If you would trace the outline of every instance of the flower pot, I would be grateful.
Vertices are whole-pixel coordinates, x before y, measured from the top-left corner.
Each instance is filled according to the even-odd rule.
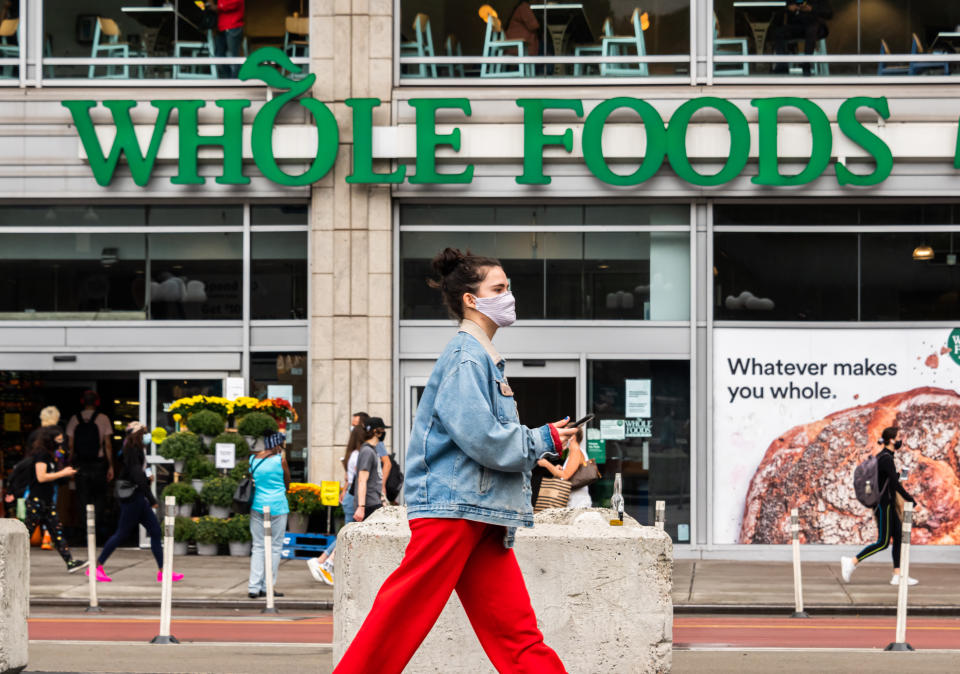
[[[177,473],[183,473],[184,469],[185,460],[179,459],[174,461],[174,471]]]
[[[213,442],[215,436],[200,434],[199,436],[203,443],[204,447],[209,448]]]
[[[231,513],[231,508],[213,505],[209,505],[209,512],[210,516],[216,518],[221,519],[225,519],[229,517]]]
[[[183,556],[188,554],[188,543],[185,541],[174,541],[174,554]]]
[[[201,543],[197,542],[197,554],[203,556],[217,556],[219,548],[218,544],[214,543]]]
[[[176,512],[177,516],[186,517],[190,517],[192,514],[193,504],[181,504],[176,507]]]
[[[252,544],[250,541],[229,541],[229,556],[240,557],[250,556]]]
[[[191,479],[191,485],[198,494],[199,494],[202,489],[203,485],[203,479]]]
[[[309,517],[303,513],[297,512],[290,512],[288,516],[286,530],[290,533],[307,533]]]

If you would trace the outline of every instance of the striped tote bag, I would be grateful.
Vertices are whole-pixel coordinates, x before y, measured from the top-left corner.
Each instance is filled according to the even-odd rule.
[[[565,508],[568,504],[571,488],[570,482],[559,478],[550,477],[542,480],[540,488],[534,508],[534,514],[549,508]]]

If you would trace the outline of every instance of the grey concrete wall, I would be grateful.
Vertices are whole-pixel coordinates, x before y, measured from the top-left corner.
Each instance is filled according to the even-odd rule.
[[[557,651],[569,672],[669,672],[672,656],[672,544],[665,532],[628,520],[623,527],[608,526],[612,511],[600,509],[581,510],[563,509],[537,514],[535,528],[518,531],[515,551],[546,643]],[[363,622],[383,581],[399,565],[410,536],[404,508],[385,508],[363,523],[351,524],[341,531],[335,560],[334,625],[334,662],[338,661]],[[475,636],[455,593],[405,672],[477,673],[494,671]],[[491,578],[491,592],[496,590],[496,578]]]
[[[28,635],[27,622],[29,607],[30,568],[29,563],[29,537],[25,526],[18,520],[10,518],[0,519],[0,673],[4,674],[21,671],[28,664]]]

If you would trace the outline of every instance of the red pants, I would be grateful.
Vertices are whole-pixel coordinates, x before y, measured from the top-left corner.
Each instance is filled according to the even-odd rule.
[[[400,566],[383,584],[364,623],[335,669],[335,674],[400,674],[438,618],[451,593],[455,589],[481,645],[498,672],[547,674],[566,671],[557,654],[543,642],[523,579],[513,551],[503,547],[503,527],[459,519],[422,518],[410,520],[411,539]]]

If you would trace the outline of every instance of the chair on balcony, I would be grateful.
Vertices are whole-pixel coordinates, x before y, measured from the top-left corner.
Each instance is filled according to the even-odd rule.
[[[593,45],[583,45],[574,48],[574,56],[602,55],[602,45],[598,43]],[[599,69],[598,64],[582,64],[578,62],[574,66],[573,75],[577,76],[595,74],[599,74]],[[613,37],[612,24],[611,18],[607,17],[604,22],[602,28],[602,35],[606,37]]]
[[[643,32],[645,28],[644,23],[649,25],[646,13],[641,15],[639,8],[635,8],[630,20],[634,30],[633,36],[604,36],[601,41],[601,56],[625,56],[632,47],[638,57],[647,56]],[[649,75],[648,64],[644,63],[633,64],[619,63],[601,63],[601,76],[639,76],[644,77]]]
[[[454,34],[449,34],[445,41],[445,55],[451,57],[462,57],[462,48],[457,38]],[[463,63],[458,64],[448,64],[442,67],[447,69],[448,73],[448,77],[465,77],[465,68]]]
[[[212,30],[207,30],[207,41],[181,41],[176,43],[174,47],[174,57],[188,57],[197,58],[214,56],[214,36]],[[178,79],[214,79],[218,77],[216,65],[204,66],[187,66],[173,65],[173,78]]]
[[[729,55],[748,56],[748,42],[746,38],[719,38],[719,22],[716,13],[714,13],[713,49],[714,55]],[[739,63],[713,63],[713,76],[749,76],[749,65],[746,61]]]
[[[106,57],[145,57],[146,55],[143,51],[132,49],[128,42],[120,42],[121,32],[117,23],[112,19],[98,16],[95,28],[91,54],[91,58]],[[103,77],[129,79],[129,64],[119,65],[89,66],[88,76],[91,80],[96,77],[95,70],[100,67],[106,68]],[[139,78],[144,78],[144,69],[141,64],[138,68],[138,74]]]
[[[19,19],[14,18],[12,19],[6,19],[0,22],[0,58],[19,58],[20,54],[19,39]],[[15,66],[7,66],[0,67],[0,76],[7,78],[13,76],[13,70]],[[16,43],[11,43],[10,39],[16,37]]]
[[[486,21],[486,30],[482,57],[526,56],[526,46],[523,40],[509,40],[505,39],[502,23],[493,9],[488,4],[480,8],[480,16]],[[534,65],[518,63],[516,65],[499,63],[493,64],[482,63],[481,68],[480,78],[518,77],[534,77]]]
[[[949,62],[911,62],[909,66],[909,75],[916,75],[924,72],[941,70],[944,75],[950,75]],[[923,54],[930,53],[925,51],[916,33],[912,34],[911,54]]]
[[[829,64],[825,62],[816,62],[811,64],[811,75],[821,77],[829,76]],[[826,39],[822,38],[815,43],[813,55],[827,55]],[[789,75],[802,75],[803,71],[802,67],[791,63],[789,70]],[[795,43],[798,55],[802,52],[805,42],[804,38],[792,41]]]
[[[309,17],[301,17],[295,13],[294,15],[286,17],[285,21],[284,52],[291,57],[304,57],[309,56]]]
[[[906,64],[889,65],[885,62],[878,62],[878,75],[905,75],[910,74],[910,66]],[[891,54],[892,53],[885,39],[881,39],[881,55]]]
[[[415,40],[400,43],[400,56],[429,57],[435,57],[435,55],[429,16],[423,13],[417,13],[413,25]],[[414,78],[437,78],[437,64],[418,64],[414,66],[414,72],[403,73],[403,77]]]

